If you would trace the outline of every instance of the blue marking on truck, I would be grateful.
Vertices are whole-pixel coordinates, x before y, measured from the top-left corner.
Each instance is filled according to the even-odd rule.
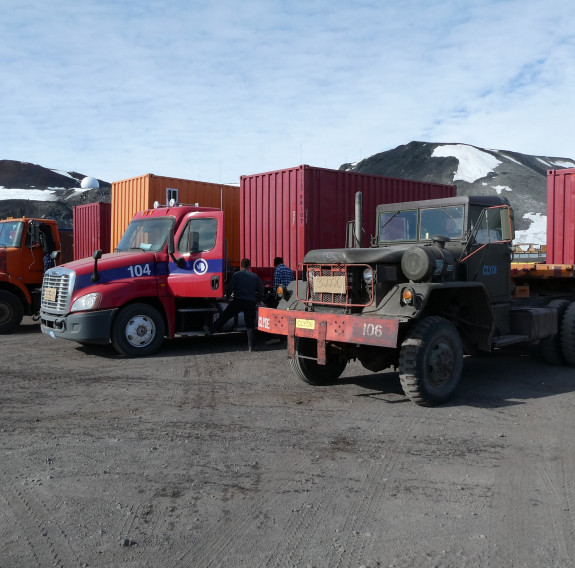
[[[92,273],[76,276],[75,290],[78,290],[96,284],[103,284],[114,281],[118,281],[141,277],[147,277],[167,274],[167,270],[166,263],[157,263],[152,262],[148,263],[139,263],[108,269],[98,270],[99,278],[97,282],[92,282]]]
[[[194,259],[187,259],[184,268],[180,268],[173,262],[169,262],[169,270],[170,274],[181,275],[202,275],[210,273],[221,273],[223,270],[223,259],[213,259],[198,258]]]

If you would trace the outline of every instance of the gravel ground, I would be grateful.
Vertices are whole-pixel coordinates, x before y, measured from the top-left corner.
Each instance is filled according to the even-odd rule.
[[[417,407],[403,395],[395,372],[373,374],[352,363],[335,387],[311,387],[293,377],[284,348],[275,346],[248,353],[244,334],[169,340],[156,356],[144,359],[121,359],[108,347],[88,348],[42,335],[28,319],[17,333],[0,337],[0,568],[69,567],[328,567],[571,567],[575,553],[575,479],[573,475],[575,436],[575,372],[572,368],[547,366],[531,353],[501,353],[465,361],[463,379],[452,403],[436,408]]]

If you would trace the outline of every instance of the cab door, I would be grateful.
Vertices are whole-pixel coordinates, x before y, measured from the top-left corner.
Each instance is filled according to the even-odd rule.
[[[509,207],[505,206],[497,206],[484,209],[471,233],[468,248],[468,254],[462,261],[467,269],[467,280],[472,281],[482,282],[485,286],[492,303],[504,302],[509,301],[511,294],[511,258],[512,252],[511,243],[513,238],[512,217]]]
[[[168,286],[172,294],[178,298],[200,298],[211,297],[218,298],[224,296],[224,279],[225,269],[224,246],[224,215],[222,211],[209,211],[191,212],[183,219],[178,228],[174,240],[175,247],[174,256],[169,262]]]

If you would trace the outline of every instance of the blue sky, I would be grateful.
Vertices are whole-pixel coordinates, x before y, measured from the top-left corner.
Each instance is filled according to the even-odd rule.
[[[332,169],[412,141],[455,142],[540,155],[575,158],[575,3],[570,0],[241,0],[202,0],[0,0],[0,159],[21,160],[56,169],[73,170],[111,182],[147,173],[221,183],[238,183],[240,176],[307,164]]]

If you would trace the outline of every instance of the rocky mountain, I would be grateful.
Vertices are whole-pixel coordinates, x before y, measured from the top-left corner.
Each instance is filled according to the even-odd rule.
[[[100,201],[111,202],[111,184],[103,180],[98,180],[73,171],[67,172],[50,169],[34,164],[10,160],[0,160],[0,218],[25,216],[56,219],[62,228],[72,228],[73,206]]]
[[[536,224],[543,225],[547,207],[547,170],[575,167],[575,160],[566,158],[527,155],[512,151],[485,149],[469,145],[452,143],[446,144],[413,141],[397,148],[368,157],[355,164],[348,163],[341,166],[340,170],[448,184],[456,184],[458,195],[471,195],[502,194],[508,199],[515,212],[515,222],[517,231],[527,233]]]
[[[414,141],[391,150],[376,154],[353,164],[349,163],[340,166],[340,170],[456,185],[459,195],[484,194],[501,194],[507,197],[515,211],[517,235],[516,242],[544,243],[546,226],[546,179],[548,169],[575,168],[575,160],[567,158],[527,155],[512,151],[488,149],[457,143],[434,143]],[[73,206],[98,201],[111,202],[111,183],[89,177],[92,183],[85,184],[87,177],[74,171],[66,172],[47,168],[34,164],[9,160],[0,160],[0,218],[25,216],[55,218],[64,229],[72,227]]]

